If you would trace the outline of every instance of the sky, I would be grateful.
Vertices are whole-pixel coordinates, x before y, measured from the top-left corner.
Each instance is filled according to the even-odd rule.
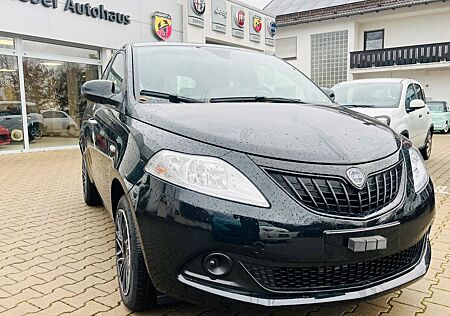
[[[241,2],[246,3],[260,9],[264,8],[270,1],[271,0],[240,0]]]

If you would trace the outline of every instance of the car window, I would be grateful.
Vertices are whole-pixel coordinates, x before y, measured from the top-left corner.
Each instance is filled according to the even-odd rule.
[[[417,99],[416,92],[415,92],[413,84],[410,84],[407,89],[405,99],[405,103],[406,109],[408,109],[410,108],[410,104],[412,100]]]
[[[367,106],[379,108],[393,108],[398,107],[400,101],[402,89],[401,83],[391,82],[362,82],[356,81],[336,85],[333,89],[335,96],[335,101],[341,105],[346,106]]]
[[[122,85],[124,80],[125,66],[125,57],[123,53],[118,53],[115,58],[109,70],[109,72],[106,79],[111,81],[114,82],[115,86],[115,91],[113,91],[117,94],[121,92],[122,90]]]
[[[45,118],[52,118],[52,112],[50,111],[45,111],[47,112],[42,112],[42,116]]]
[[[435,112],[446,112],[446,104],[442,102],[428,102],[427,104],[430,110],[430,111]]]
[[[425,102],[426,102],[425,95],[423,89],[419,86],[421,85],[415,84],[414,85],[416,90],[417,98],[417,99],[422,100]]]
[[[260,53],[223,47],[215,47],[149,46],[149,47],[136,47],[134,63],[136,91],[152,91],[195,99],[205,102],[212,99],[229,98],[253,98],[257,97],[270,98],[299,99],[305,102],[332,105],[331,100],[308,78],[291,65],[275,57]]]
[[[54,113],[56,118],[64,119],[67,118],[66,114],[62,112],[56,112]]]

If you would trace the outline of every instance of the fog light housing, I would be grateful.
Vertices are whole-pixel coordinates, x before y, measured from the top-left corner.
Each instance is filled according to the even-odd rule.
[[[232,259],[227,255],[220,253],[212,253],[208,255],[203,259],[203,268],[206,273],[209,277],[213,279],[225,277],[227,275],[231,272],[233,265]]]

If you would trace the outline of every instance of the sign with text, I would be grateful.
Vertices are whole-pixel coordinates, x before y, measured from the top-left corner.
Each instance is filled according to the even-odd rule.
[[[67,11],[79,15],[83,15],[89,17],[106,21],[113,22],[124,25],[127,25],[131,23],[131,19],[129,15],[114,11],[105,9],[104,5],[93,6],[89,3],[79,3],[72,0],[66,0],[64,7],[64,11]],[[33,5],[41,5],[48,8],[58,9],[58,0],[18,0],[25,3],[27,2]]]
[[[275,37],[277,29],[277,27],[276,22],[272,19],[270,19],[266,18],[265,23],[266,34],[265,37],[265,44],[269,46],[275,46]]]
[[[232,26],[233,24],[232,31],[232,35],[236,37],[243,38],[244,38],[244,29],[246,21],[246,15],[244,11],[239,7],[235,6],[232,6],[232,15],[233,21]]]
[[[191,3],[188,6],[188,24],[204,28],[204,14],[206,10],[206,0],[189,0],[187,1]]]
[[[226,5],[225,0],[212,0],[211,3],[211,12],[212,26],[212,30],[223,33],[226,33],[227,22],[228,14],[226,9]]]
[[[256,42],[260,42],[260,35],[263,25],[263,21],[261,16],[257,14],[252,12],[250,15],[251,17],[251,25],[249,28],[249,37],[250,41]]]

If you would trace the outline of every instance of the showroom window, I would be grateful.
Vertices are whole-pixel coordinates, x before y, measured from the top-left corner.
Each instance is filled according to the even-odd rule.
[[[374,31],[370,31],[364,32],[364,50],[372,50],[383,49],[384,47],[384,30],[378,30]]]
[[[0,36],[0,151],[59,147],[64,146],[76,146],[78,142],[79,130],[87,102],[80,94],[81,85],[86,81],[99,78],[100,72],[100,51],[98,50],[52,44],[19,39],[11,39]],[[26,102],[21,102],[23,97]]]

